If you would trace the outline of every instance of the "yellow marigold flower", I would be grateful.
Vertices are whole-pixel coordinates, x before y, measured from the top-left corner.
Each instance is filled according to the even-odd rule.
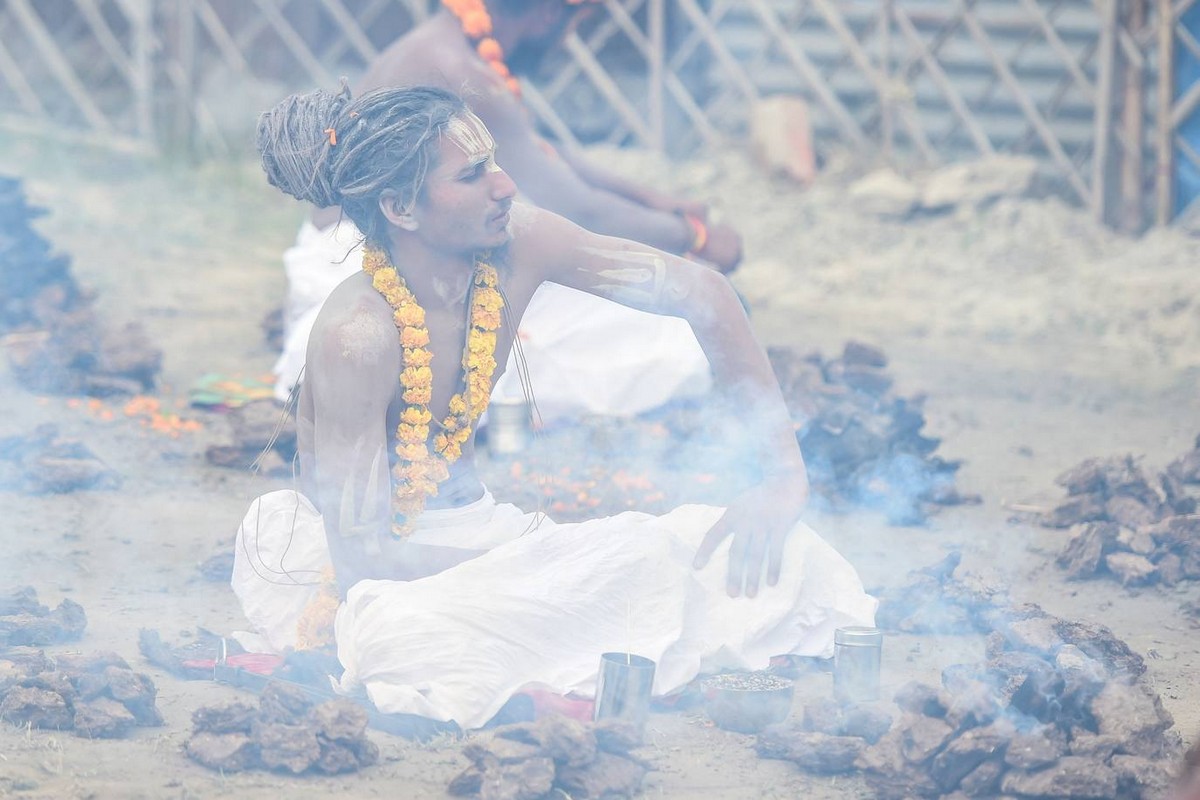
[[[399,456],[406,460],[416,460],[426,457],[427,453],[427,449],[423,441],[419,443],[402,443],[396,447],[396,451]]]
[[[363,269],[373,275],[379,270],[388,267],[388,260],[386,255],[382,250],[371,247],[364,248],[363,261]]]
[[[388,269],[380,269],[372,274],[372,286],[378,291],[386,295],[397,293],[402,289],[401,284],[394,270]]]
[[[498,274],[495,268],[483,263],[478,263],[475,281],[477,286],[484,286],[490,288],[495,288],[498,284]]]
[[[449,400],[449,410],[451,414],[460,415],[466,412],[467,406],[462,394],[456,394]]]
[[[400,327],[423,327],[425,324],[425,312],[419,305],[413,304],[402,305],[394,310],[393,319],[395,324]]]
[[[400,334],[401,345],[405,348],[422,348],[429,344],[429,337],[428,330],[423,327],[405,327]]]
[[[404,350],[404,365],[409,366],[422,367],[430,365],[433,357],[431,352],[426,348],[412,348]]]
[[[427,425],[431,422],[432,416],[428,409],[422,409],[414,407],[408,407],[401,412],[401,422],[411,425]]]
[[[429,435],[429,425],[413,425],[404,423],[400,423],[397,428],[397,437],[400,442],[409,443],[425,442]]]
[[[430,386],[432,382],[432,372],[430,366],[408,366],[403,369],[400,378],[401,384],[409,388],[417,388]]]
[[[432,393],[430,388],[426,386],[424,387],[415,387],[408,389],[403,393],[402,397],[406,403],[422,405],[426,405],[430,402]]]
[[[473,317],[477,326],[485,330],[495,330],[499,328],[501,324],[501,314],[497,311],[489,311],[480,309],[476,311]]]
[[[472,353],[485,354],[489,354],[494,352],[497,344],[497,334],[493,332],[473,332],[468,341],[468,348]]]
[[[475,307],[495,312],[501,310],[504,306],[503,298],[500,293],[492,289],[482,289],[476,293],[473,302]]]

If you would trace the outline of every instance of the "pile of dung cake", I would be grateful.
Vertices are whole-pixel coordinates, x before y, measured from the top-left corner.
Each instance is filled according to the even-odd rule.
[[[38,648],[79,639],[88,624],[82,606],[65,599],[53,610],[39,602],[35,590],[25,586],[0,599],[0,720],[21,727],[67,731],[84,738],[119,738],[136,727],[161,725],[163,721],[156,705],[157,689],[149,676],[133,671],[123,657],[110,652],[50,655]]]
[[[96,313],[93,294],[80,287],[71,272],[67,256],[53,253],[50,245],[30,224],[45,211],[28,205],[20,179],[0,175],[0,290],[0,338],[15,376],[28,388],[38,392],[100,396],[138,393],[151,388],[161,367],[162,351],[152,346],[140,326],[132,322],[116,329],[103,323]]]
[[[924,396],[902,397],[893,392],[894,379],[887,370],[888,360],[882,349],[850,340],[839,357],[825,358],[816,353],[804,355],[786,348],[768,348],[768,354],[793,419],[814,495],[829,502],[834,508],[865,507],[882,510],[893,524],[919,524],[939,506],[981,502],[977,496],[959,493],[954,477],[961,464],[935,455],[941,440],[925,435]]]
[[[912,682],[899,689],[891,703],[829,709],[828,704],[806,706],[802,721],[765,730],[755,742],[760,757],[790,760],[808,773],[860,775],[877,798],[953,798],[1007,796],[1031,798],[1166,798],[1183,748],[1172,719],[1145,674],[1145,661],[1105,627],[1057,617],[1032,604],[1012,605],[1003,593],[986,591],[970,581],[953,578],[953,560],[918,573],[912,585],[892,594],[881,607],[880,626],[891,629],[898,621],[909,631],[954,632],[988,631],[984,660],[950,665],[942,670],[940,685]],[[940,602],[947,606],[963,605],[957,613],[933,610],[938,586],[946,590]]]
[[[1158,583],[1173,585],[1184,580],[1200,580],[1200,516],[1197,512],[1196,487],[1200,487],[1200,436],[1191,450],[1181,456],[1156,475],[1150,475],[1132,455],[1088,459],[1059,476],[1056,482],[1067,489],[1068,497],[1053,509],[1040,516],[1042,526],[1071,529],[1071,537],[1056,560],[1073,580],[1107,576],[1127,585]]]

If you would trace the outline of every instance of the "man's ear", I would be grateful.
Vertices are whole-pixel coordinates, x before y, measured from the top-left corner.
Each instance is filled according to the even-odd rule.
[[[387,190],[381,193],[378,203],[380,211],[389,223],[405,230],[414,231],[419,227],[419,223],[412,214],[412,208],[405,206],[399,194],[391,190]]]

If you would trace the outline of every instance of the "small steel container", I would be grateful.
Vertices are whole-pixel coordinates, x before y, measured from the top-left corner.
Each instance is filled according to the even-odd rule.
[[[530,443],[532,436],[532,428],[530,404],[525,400],[494,401],[489,404],[487,422],[487,444],[489,453],[493,456],[510,456],[523,452]]]
[[[656,665],[654,661],[646,657],[618,652],[608,652],[601,655],[594,709],[594,721],[613,718],[626,720],[641,728],[648,716]]]
[[[883,636],[879,628],[859,626],[836,628],[834,655],[834,696],[844,702],[863,702],[876,700],[879,696],[882,644]]]

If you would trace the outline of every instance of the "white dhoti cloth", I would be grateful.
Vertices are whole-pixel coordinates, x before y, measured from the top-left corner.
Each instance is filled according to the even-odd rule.
[[[364,689],[380,712],[417,714],[470,729],[484,725],[519,689],[534,687],[560,693],[593,694],[601,652],[634,652],[657,662],[653,693],[670,694],[700,674],[721,669],[763,669],[774,655],[830,656],[835,627],[873,624],[876,601],[865,593],[854,568],[808,527],[799,522],[788,538],[779,585],[762,588],[756,598],[729,598],[724,590],[730,543],[725,541],[704,570],[693,570],[692,559],[703,537],[723,509],[689,504],[660,517],[638,512],[572,524],[556,524],[486,496],[463,508],[426,511],[418,520],[411,542],[490,551],[441,573],[413,581],[363,580],[351,588],[335,619],[338,656],[345,670],[336,688],[348,694]],[[248,619],[277,650],[295,645],[296,622],[318,588],[291,582],[284,574],[310,580],[329,563],[320,516],[307,500],[293,491],[276,491],[254,501],[239,531],[232,584]]]
[[[710,367],[689,325],[681,319],[644,313],[561,285],[544,284],[534,295],[520,322],[519,335],[539,411],[544,421],[581,414],[632,415],[658,407],[673,398],[700,395],[711,387]],[[362,268],[361,234],[349,220],[320,230],[306,220],[298,232],[296,243],[283,254],[289,290],[285,308],[285,346],[274,367],[276,398],[286,401],[304,366],[308,337],[316,317],[329,294],[342,281]],[[509,401],[524,399],[513,354],[491,397]]]

